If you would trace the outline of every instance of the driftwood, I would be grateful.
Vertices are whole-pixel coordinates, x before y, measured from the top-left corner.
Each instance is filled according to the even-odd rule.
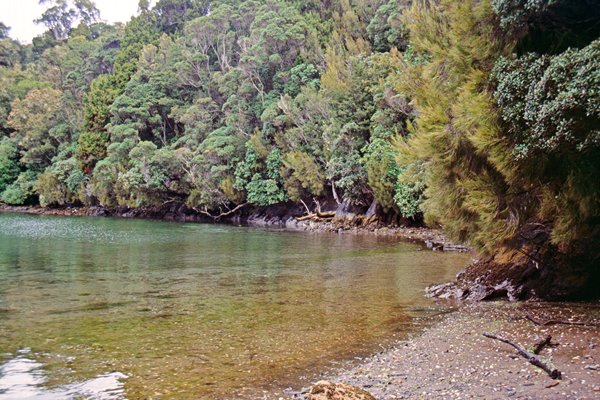
[[[587,327],[600,327],[600,323],[577,321],[554,320],[548,320],[543,322],[535,320],[531,315],[527,315],[525,318],[537,325],[541,326],[558,325],[558,324],[571,325]]]
[[[321,212],[319,211],[315,214],[320,218],[331,218],[335,217],[336,212],[334,211],[329,211]]]
[[[551,335],[547,335],[547,336],[538,342],[533,346],[533,350],[532,352],[537,355],[546,345],[550,345],[551,339]]]
[[[307,221],[309,220],[323,222],[334,220],[333,219],[335,215],[335,212],[332,212],[332,215],[327,212],[325,213],[312,213],[300,217],[296,217],[297,222],[298,221]]]
[[[296,217],[296,221],[306,221],[310,220],[322,222],[331,221],[335,216],[336,211],[329,211],[321,212],[321,205],[316,198],[312,200],[316,206],[316,211],[312,213],[306,203],[302,200],[300,200],[304,207],[307,213],[306,215],[300,217]]]
[[[524,348],[515,342],[500,336],[495,335],[488,333],[483,333],[484,336],[493,339],[498,340],[510,345],[516,349],[520,355],[527,359],[529,363],[542,369],[553,379],[561,379],[561,372],[557,369],[542,360],[538,355],[528,351]]]
[[[218,220],[223,217],[230,215],[242,208],[246,206],[249,203],[244,203],[239,205],[232,209],[228,209],[228,210],[224,212],[221,210],[220,214],[216,215],[212,214],[209,212],[207,207],[203,207],[205,208],[203,209],[192,208],[195,209],[193,210],[199,213],[210,217],[214,219],[214,220]]]
[[[314,219],[316,218],[316,214],[312,213],[309,214],[304,216],[298,217],[296,217],[296,220],[299,221],[304,221]]]
[[[331,221],[335,216],[335,211],[320,212],[318,211],[316,212],[311,212],[306,215],[299,217],[296,218],[297,221],[306,221],[310,220],[323,222],[326,221]]]

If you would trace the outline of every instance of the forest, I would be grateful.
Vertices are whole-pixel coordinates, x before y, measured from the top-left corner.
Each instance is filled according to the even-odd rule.
[[[506,247],[528,253],[533,261],[559,257],[595,268],[600,261],[600,5],[594,0],[158,0],[152,7],[148,0],[140,0],[138,14],[125,24],[105,24],[92,0],[40,0],[47,8],[36,22],[47,26],[46,32],[26,45],[10,38],[10,20],[0,24],[0,200],[9,205],[136,207],[157,207],[169,202],[185,203],[189,208],[211,214],[250,205],[298,204],[320,198],[361,208],[377,203],[380,213],[443,228],[453,239],[469,243],[485,255]],[[539,254],[531,254],[531,243],[536,243]]]

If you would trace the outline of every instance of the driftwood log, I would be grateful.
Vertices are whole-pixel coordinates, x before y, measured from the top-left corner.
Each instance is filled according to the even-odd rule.
[[[547,336],[538,342],[533,346],[533,350],[532,352],[537,355],[546,345],[550,345],[551,339],[552,339],[551,335],[547,335]]]
[[[500,336],[487,333],[483,333],[483,336],[493,339],[498,340],[510,345],[516,349],[520,355],[527,359],[529,363],[542,369],[553,379],[561,379],[561,372],[548,363],[544,361],[536,354],[528,351],[517,343],[513,341]]]
[[[530,315],[527,315],[525,318],[537,325],[542,326],[557,325],[562,324],[567,325],[571,325],[587,327],[600,327],[600,323],[587,322],[581,321],[575,321],[555,320],[539,321],[535,319]]]
[[[308,220],[317,221],[331,221],[335,216],[335,211],[320,212],[318,211],[316,212],[310,212],[309,214],[299,217],[296,218],[297,221],[310,221]]]

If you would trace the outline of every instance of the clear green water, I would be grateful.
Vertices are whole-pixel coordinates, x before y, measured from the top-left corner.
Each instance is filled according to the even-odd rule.
[[[259,398],[262,391],[308,384],[314,373],[332,367],[333,363],[377,351],[382,343],[405,337],[420,324],[417,319],[435,304],[422,296],[425,285],[449,279],[468,262],[468,255],[423,251],[416,245],[367,236],[281,232],[239,227],[120,219],[32,216],[0,213],[0,399],[7,399],[21,391],[24,398],[47,399],[70,398],[187,399],[220,399]],[[108,376],[121,387],[106,388],[104,395],[84,390],[76,385],[101,386]]]

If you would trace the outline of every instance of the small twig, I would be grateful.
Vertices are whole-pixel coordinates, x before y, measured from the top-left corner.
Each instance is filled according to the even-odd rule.
[[[526,318],[535,324],[540,326],[559,325],[557,324],[571,325],[589,327],[600,327],[600,323],[577,321],[553,320],[548,320],[543,322],[535,320],[531,315],[527,315]]]
[[[517,349],[518,353],[529,361],[529,363],[542,369],[553,379],[561,379],[561,372],[557,369],[546,363],[539,357],[535,354],[528,351],[518,344],[506,338],[488,333],[483,333],[484,336],[490,338],[498,340],[510,345]]]

